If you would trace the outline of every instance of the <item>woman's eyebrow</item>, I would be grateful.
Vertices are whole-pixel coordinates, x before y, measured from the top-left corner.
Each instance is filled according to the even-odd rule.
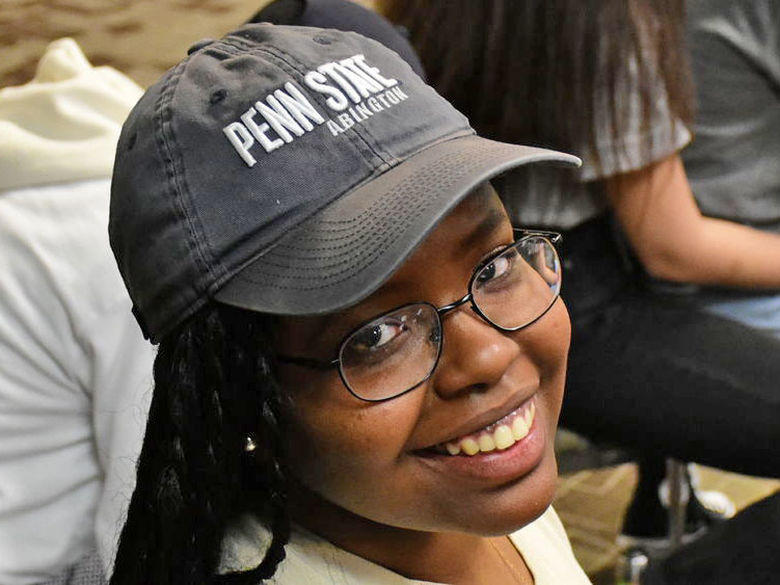
[[[464,253],[472,249],[496,233],[501,225],[507,220],[505,215],[499,208],[491,207],[486,215],[468,234],[458,245],[459,250]],[[343,316],[339,313],[323,316],[313,334],[306,339],[306,344],[310,346],[319,345],[325,341],[330,335],[329,331],[333,329],[336,321]],[[384,293],[396,287],[391,284],[384,287]],[[338,333],[346,334],[346,330]],[[407,286],[402,283],[397,286]],[[355,321],[360,323],[360,318]]]
[[[459,247],[464,252],[474,247],[495,233],[498,229],[506,220],[506,216],[499,209],[491,208],[489,214],[480,221],[475,227],[460,243]]]

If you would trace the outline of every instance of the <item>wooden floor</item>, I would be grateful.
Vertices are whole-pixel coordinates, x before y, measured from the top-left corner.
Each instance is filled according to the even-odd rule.
[[[77,41],[93,65],[111,65],[144,87],[154,82],[164,72],[186,56],[186,51],[195,41],[205,38],[218,38],[241,25],[270,0],[0,0],[0,87],[25,83],[33,76],[37,62],[49,42],[67,36]],[[370,5],[370,0],[357,0],[363,4]]]

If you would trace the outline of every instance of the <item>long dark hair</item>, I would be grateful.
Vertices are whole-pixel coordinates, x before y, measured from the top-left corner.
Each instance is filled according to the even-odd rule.
[[[271,334],[274,325],[272,317],[225,306],[209,305],[162,340],[154,366],[155,387],[137,474],[137,482],[119,544],[111,585],[201,585],[215,583],[254,584],[272,575],[284,556],[284,546],[289,539],[290,524],[286,506],[285,469],[280,430],[287,403],[272,373]],[[269,529],[273,538],[261,565],[241,573],[217,576],[223,535],[230,523],[247,513],[255,514]],[[246,450],[248,436],[254,437],[255,450]]]
[[[430,83],[469,118],[480,135],[500,140],[577,152],[583,146],[589,147],[596,164],[600,165],[597,134],[605,129],[597,123],[595,95],[605,95],[612,135],[620,137],[627,123],[626,100],[621,101],[621,92],[630,76],[638,79],[643,125],[647,125],[657,94],[657,83],[664,87],[671,114],[686,125],[691,122],[693,105],[692,85],[684,43],[684,0],[377,0],[378,7],[389,19],[406,27],[423,63]],[[630,72],[631,55],[635,55],[636,74]]]

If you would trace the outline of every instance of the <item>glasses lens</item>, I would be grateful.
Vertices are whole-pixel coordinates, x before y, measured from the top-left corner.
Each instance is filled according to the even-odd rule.
[[[438,359],[441,338],[440,323],[435,308],[426,304],[416,304],[406,306],[384,315],[365,325],[355,332],[342,344],[340,356],[341,373],[349,389],[360,398],[373,401],[388,399],[415,387],[429,377]]]
[[[546,238],[539,236],[530,236],[519,241],[499,255],[477,273],[472,283],[472,293],[475,304],[488,319],[500,327],[507,329],[515,329],[531,323],[545,313],[560,294],[561,274],[560,260],[554,247]]]

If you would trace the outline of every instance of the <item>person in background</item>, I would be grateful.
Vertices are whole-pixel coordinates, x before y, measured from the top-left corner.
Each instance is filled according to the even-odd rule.
[[[687,4],[687,36],[696,91],[697,109],[693,127],[695,139],[681,154],[694,193],[703,214],[742,223],[774,234],[780,233],[780,91],[780,4],[771,0],[729,1],[719,0],[690,0]],[[739,321],[780,338],[780,290],[764,291],[705,287],[682,291],[690,293],[690,300],[710,312]]]
[[[154,366],[155,385],[137,478],[111,581],[115,585],[232,583],[391,584],[436,583],[514,585],[588,584],[550,503],[556,483],[554,435],[564,382],[570,329],[564,304],[559,299],[561,268],[552,233],[514,231],[489,179],[527,164],[577,165],[575,156],[478,138],[464,117],[421,80],[397,54],[358,34],[327,29],[249,24],[219,40],[201,44],[146,92],[129,116],[119,140],[112,184],[110,240],[140,325],[159,349]]]
[[[132,489],[135,458],[140,447],[149,395],[153,352],[141,335],[130,312],[130,302],[110,252],[107,231],[110,177],[115,146],[122,122],[142,90],[112,68],[93,68],[73,40],[64,39],[51,43],[40,62],[34,79],[25,85],[0,89],[0,584],[11,585],[99,583],[110,564],[120,522]]]
[[[659,290],[658,280],[770,290],[780,286],[780,235],[701,215],[691,192],[678,152],[689,142],[692,98],[683,42],[684,12],[682,1],[484,0],[380,0],[382,13],[408,29],[432,85],[469,117],[477,130],[494,139],[512,140],[579,153],[584,162],[581,170],[567,177],[531,167],[500,182],[502,197],[515,223],[563,231],[568,281],[563,292],[573,319],[573,341],[561,424],[594,439],[633,448],[640,453],[640,480],[622,529],[624,542],[650,548],[667,546],[667,515],[658,494],[667,456],[741,472],[774,477],[780,475],[778,378],[780,343],[751,328],[696,310]],[[693,497],[688,505],[688,536],[699,534],[713,516]]]
[[[735,517],[715,525],[700,539],[680,547],[668,556],[652,560],[641,575],[641,585],[685,585],[706,584],[741,585],[774,585],[780,572],[780,491],[741,510]]]
[[[423,68],[413,48],[406,38],[406,31],[394,25],[375,11],[366,8],[351,0],[274,0],[267,4],[250,19],[250,23],[266,22],[278,25],[306,26],[356,32],[376,41],[393,50],[409,64],[417,75],[425,79]]]

